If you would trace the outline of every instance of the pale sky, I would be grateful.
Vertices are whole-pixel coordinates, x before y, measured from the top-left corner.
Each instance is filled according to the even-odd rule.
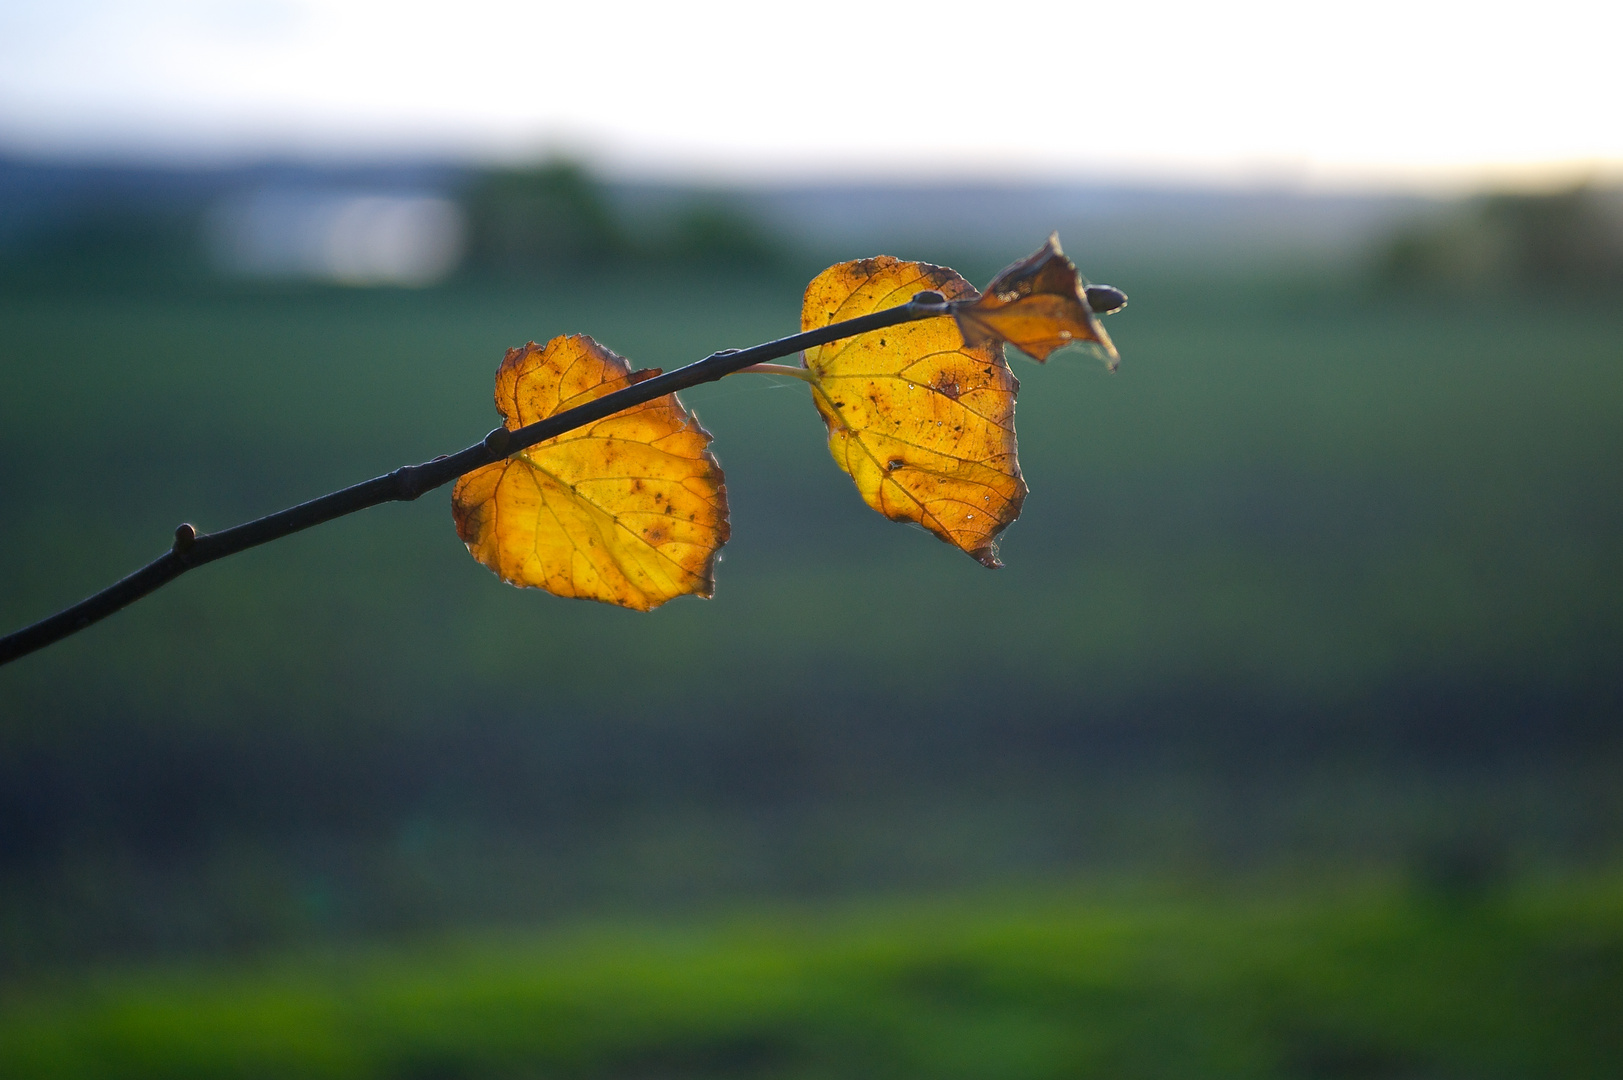
[[[1099,178],[1440,187],[1623,174],[1623,2],[1457,3],[1374,0],[1365,3],[1028,0],[1001,4],[875,0],[518,3],[507,0],[0,0],[0,150],[211,161],[291,155],[340,159],[405,154],[508,161],[563,149],[619,174],[714,180],[778,178]]]

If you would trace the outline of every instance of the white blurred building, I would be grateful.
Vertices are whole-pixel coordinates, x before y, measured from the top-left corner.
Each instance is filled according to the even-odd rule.
[[[211,257],[219,270],[243,276],[316,280],[354,286],[422,287],[434,284],[455,270],[464,253],[465,227],[462,211],[454,201],[436,194],[263,188],[221,200],[208,213],[206,232]]]

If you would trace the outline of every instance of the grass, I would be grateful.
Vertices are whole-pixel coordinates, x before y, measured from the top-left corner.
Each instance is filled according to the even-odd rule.
[[[678,925],[596,923],[545,933],[449,938],[404,949],[310,953],[245,964],[124,969],[0,996],[0,1062],[7,1077],[705,1077],[1179,1077],[1618,1076],[1623,1034],[1623,882],[1614,877],[1547,882],[1464,896],[1370,882],[1338,889],[1256,888],[1213,895],[1066,890],[851,905],[813,911],[781,907]]]

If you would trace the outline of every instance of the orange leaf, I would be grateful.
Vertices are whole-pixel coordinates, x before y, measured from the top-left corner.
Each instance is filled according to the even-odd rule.
[[[1093,342],[1100,348],[1111,371],[1119,365],[1119,354],[1089,304],[1086,288],[1073,263],[1062,253],[1056,232],[1037,252],[1005,269],[988,285],[985,295],[955,312],[965,342],[972,344],[999,340],[1014,345],[1042,363],[1056,349],[1077,342]]]
[[[999,566],[994,538],[1017,517],[1027,490],[1018,466],[1013,418],[1017,382],[995,341],[966,346],[950,316],[943,315],[865,333],[804,351],[814,400],[829,430],[829,446],[836,463],[851,476],[866,504],[893,520],[916,523],[990,567]],[[907,302],[915,292],[934,289],[953,301],[977,296],[973,287],[951,269],[884,256],[831,266],[807,286],[801,326],[808,330]]]
[[[721,469],[707,449],[711,437],[672,393],[533,446],[463,476],[453,490],[453,512],[459,534],[475,558],[512,585],[541,587],[557,595],[592,599],[646,611],[682,594],[712,595],[714,556],[728,537],[727,501]],[[497,373],[495,398],[510,431],[659,374],[658,370],[631,371],[627,362],[589,337],[576,335],[509,350]]]

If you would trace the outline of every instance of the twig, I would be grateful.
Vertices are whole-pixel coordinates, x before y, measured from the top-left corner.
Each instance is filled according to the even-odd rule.
[[[741,350],[724,350],[679,369],[636,384],[516,430],[496,428],[485,439],[457,453],[406,467],[231,528],[200,535],[189,523],[178,526],[171,550],[115,584],[52,616],[0,638],[0,666],[78,632],[170,582],[191,569],[369,507],[392,501],[411,501],[457,477],[530,446],[669,393],[719,379],[761,363],[872,330],[951,313],[954,307],[937,293],[926,292],[899,306]]]

